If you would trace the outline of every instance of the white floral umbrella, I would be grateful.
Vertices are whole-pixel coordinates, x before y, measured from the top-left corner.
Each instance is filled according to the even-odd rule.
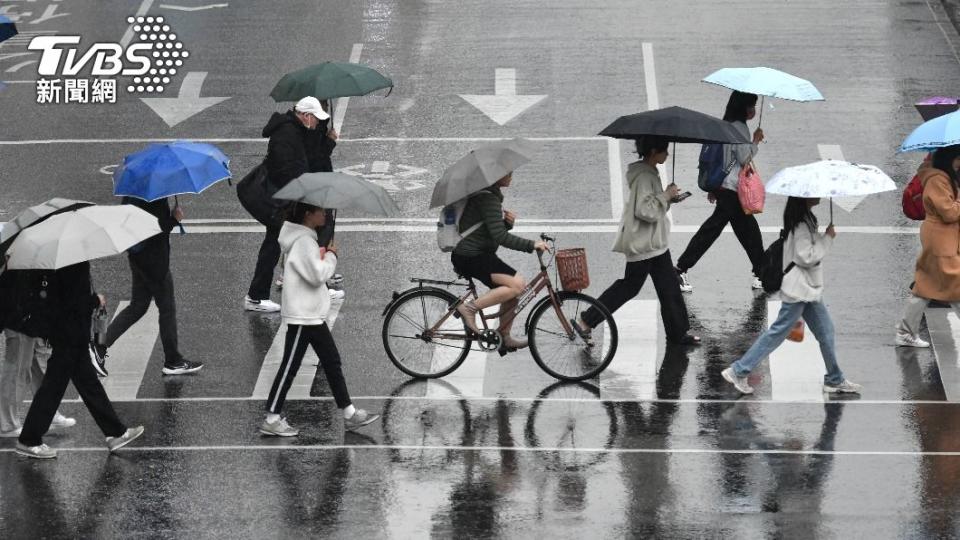
[[[831,223],[832,221],[832,197],[863,196],[897,189],[893,180],[877,167],[836,160],[824,160],[805,165],[786,168],[775,174],[766,184],[766,192],[781,195],[808,198],[831,197]]]

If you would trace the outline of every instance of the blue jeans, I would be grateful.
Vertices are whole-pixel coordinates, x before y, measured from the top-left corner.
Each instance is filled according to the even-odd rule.
[[[783,342],[795,323],[802,317],[818,342],[827,372],[824,377],[824,384],[833,385],[839,384],[845,379],[836,361],[834,338],[835,338],[834,326],[825,305],[821,302],[798,302],[792,303],[784,302],[776,320],[757,340],[744,355],[731,366],[738,377],[745,377],[751,372],[773,351]]]

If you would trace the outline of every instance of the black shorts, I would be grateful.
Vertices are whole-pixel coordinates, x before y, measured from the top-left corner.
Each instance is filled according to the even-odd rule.
[[[480,281],[488,287],[492,289],[500,286],[492,282],[491,274],[503,274],[511,276],[516,275],[516,270],[501,260],[493,253],[489,253],[471,257],[459,255],[453,252],[451,258],[455,271],[460,275]]]

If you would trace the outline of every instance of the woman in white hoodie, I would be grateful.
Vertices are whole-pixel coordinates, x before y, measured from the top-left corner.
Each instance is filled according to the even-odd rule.
[[[345,429],[352,430],[375,421],[379,416],[353,407],[341,368],[340,357],[326,321],[330,307],[330,295],[325,282],[334,275],[337,262],[336,244],[324,248],[319,245],[316,229],[325,225],[325,209],[302,203],[292,205],[279,233],[279,243],[285,258],[281,316],[288,326],[282,361],[268,396],[266,417],[259,429],[263,435],[289,437],[298,435],[299,431],[291,426],[280,415],[287,393],[299,369],[308,345],[312,347],[319,358],[338,408],[343,412]]]
[[[722,372],[723,378],[735,386],[741,393],[752,394],[754,389],[747,382],[748,375],[783,342],[797,321],[802,317],[819,343],[826,370],[823,382],[823,391],[829,393],[860,393],[861,385],[846,380],[836,361],[834,326],[826,306],[822,301],[823,283],[822,261],[831,247],[836,234],[833,224],[829,225],[824,233],[819,233],[817,218],[810,209],[820,203],[820,198],[805,198],[789,197],[784,212],[784,229],[787,233],[783,248],[783,266],[784,274],[780,292],[782,306],[777,318],[742,357]]]
[[[649,274],[653,282],[660,304],[667,340],[671,344],[697,345],[700,341],[699,337],[688,334],[689,320],[678,277],[674,269],[669,248],[670,222],[666,213],[680,192],[675,183],[663,188],[657,167],[667,159],[669,142],[661,137],[649,136],[637,141],[637,151],[642,159],[628,165],[627,180],[630,192],[624,206],[619,233],[612,249],[625,255],[626,265],[623,278],[617,280],[601,294],[598,300],[612,313],[638,294]],[[602,315],[592,308],[583,312],[573,325],[584,340],[589,340],[590,330],[602,321]]]

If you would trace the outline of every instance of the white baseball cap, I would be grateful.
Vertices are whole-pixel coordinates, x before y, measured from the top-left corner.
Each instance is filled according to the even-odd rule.
[[[296,111],[304,113],[311,114],[321,121],[329,119],[330,115],[324,111],[318,99],[309,95],[308,97],[302,98],[295,106]]]

